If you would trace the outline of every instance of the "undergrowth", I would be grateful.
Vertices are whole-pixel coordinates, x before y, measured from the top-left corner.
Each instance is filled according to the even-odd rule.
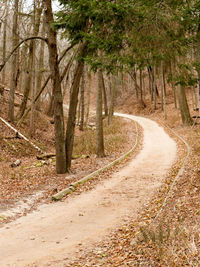
[[[156,226],[146,226],[140,227],[140,235],[137,240],[137,243],[140,248],[140,253],[147,256],[148,260],[150,260],[149,258],[155,262],[160,263],[159,267],[160,266],[199,266],[200,256],[198,252],[199,232],[197,227],[193,226],[188,229],[184,223],[177,223],[173,225],[169,222],[164,225],[160,224]]]
[[[123,146],[126,141],[126,136],[124,132],[124,128],[126,123],[119,118],[113,118],[113,120],[112,124],[108,125],[107,120],[104,120],[104,144],[106,152],[110,154],[115,151],[119,149],[123,148]],[[95,129],[87,128],[83,132],[79,132],[79,134],[75,136],[74,147],[73,154],[76,155],[80,155],[84,154],[88,155],[97,153],[96,152],[96,133]]]

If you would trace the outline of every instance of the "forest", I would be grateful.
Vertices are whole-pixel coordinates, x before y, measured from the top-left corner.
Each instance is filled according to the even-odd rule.
[[[0,245],[0,266],[23,266],[88,266],[199,266],[200,258],[200,170],[199,165],[200,145],[200,0],[194,0],[57,0],[0,0],[0,188]],[[24,244],[20,250],[19,241],[20,237]]]

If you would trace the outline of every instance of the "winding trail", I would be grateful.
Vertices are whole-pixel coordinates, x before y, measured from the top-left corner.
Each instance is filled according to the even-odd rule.
[[[158,124],[148,119],[124,114],[116,114],[136,121],[143,127],[144,133],[143,147],[139,154],[125,167],[113,175],[110,179],[105,181],[98,185],[92,190],[64,201],[48,205],[43,205],[36,211],[11,223],[0,229],[0,267],[9,266],[66,266],[61,263],[63,259],[75,257],[80,249],[92,247],[95,241],[99,241],[112,230],[119,226],[124,220],[130,217],[136,217],[139,209],[150,200],[156,190],[162,183],[167,172],[175,159],[176,153],[176,144],[164,131]],[[60,264],[55,262],[61,260]]]

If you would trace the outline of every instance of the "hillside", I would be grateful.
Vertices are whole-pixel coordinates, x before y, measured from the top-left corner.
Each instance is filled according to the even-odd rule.
[[[105,119],[105,144],[106,158],[98,159],[95,154],[95,131],[93,126],[81,132],[77,126],[76,132],[74,152],[73,151],[74,158],[70,174],[61,175],[57,175],[55,171],[55,157],[39,160],[36,158],[43,153],[36,150],[31,144],[20,137],[16,137],[16,133],[0,120],[1,133],[0,140],[1,144],[0,148],[1,156],[0,164],[1,174],[0,178],[1,190],[0,198],[1,208],[1,223],[7,222],[15,218],[23,215],[35,208],[41,203],[50,202],[52,195],[67,187],[72,183],[113,161],[129,150],[132,146],[135,134],[135,128],[134,123],[118,118],[116,118],[111,126],[108,126]],[[55,153],[54,142],[54,125],[51,123],[52,119],[37,111],[37,124],[34,137],[32,138],[28,135],[29,129],[29,116],[22,125],[18,126],[13,125],[21,133],[28,137],[30,141],[37,145],[44,153]],[[8,107],[7,100],[7,94],[5,91],[1,106],[1,116],[6,119]],[[20,160],[20,165],[15,167],[10,167],[16,160]],[[6,214],[11,208],[11,214],[8,212],[8,218]],[[91,117],[91,125],[93,125],[93,120]],[[17,103],[21,99],[16,99]],[[15,106],[17,111],[18,105]]]
[[[165,181],[149,203],[146,203],[137,218],[128,220],[104,240],[96,245],[95,249],[84,251],[72,262],[66,261],[65,266],[96,266],[100,265],[113,266],[124,266],[128,264],[132,266],[142,265],[147,266],[198,266],[200,245],[199,240],[199,223],[200,219],[199,206],[200,179],[199,172],[199,126],[196,118],[192,127],[182,127],[179,112],[175,108],[168,95],[167,114],[167,120],[163,120],[163,114],[159,109],[154,112],[150,102],[144,110],[129,96],[117,100],[118,110],[147,117],[158,122],[177,143],[178,147],[178,157],[175,164],[168,174]],[[37,152],[23,140],[14,138],[12,133],[5,125],[1,124],[2,131],[1,144],[1,167],[3,171],[2,180],[1,203],[4,210],[10,208],[19,200],[42,191],[41,195],[32,201],[29,207],[19,212],[17,216],[25,215],[30,210],[42,202],[49,202],[49,197],[56,191],[62,189],[77,179],[98,168],[117,157],[131,146],[132,142],[134,127],[129,121],[123,122],[123,127],[119,128],[119,120],[115,130],[106,130],[107,134],[111,133],[115,135],[121,129],[121,141],[114,144],[106,153],[111,155],[100,160],[91,155],[87,158],[77,159],[73,162],[72,174],[67,176],[55,174],[53,163],[51,159],[41,163],[36,158]],[[53,129],[48,118],[40,113],[42,125],[38,125],[38,136],[31,140],[47,152],[53,151],[53,142],[48,142],[54,138],[50,134],[47,141],[46,133],[52,133]],[[92,189],[101,181],[117,169],[114,168],[96,179],[80,187],[76,194]],[[22,160],[22,165],[11,169],[10,164],[17,159]],[[183,138],[188,144],[190,148],[190,153],[187,159],[187,148],[177,135]],[[177,172],[183,165],[183,172],[174,183]],[[27,133],[26,123],[17,130]],[[6,219],[2,217],[2,222],[8,221],[12,218]],[[76,137],[82,134],[77,130]],[[129,142],[122,146],[128,137]],[[116,152],[116,144],[120,145]],[[4,110],[6,110],[6,104],[4,104]],[[194,116],[198,113],[193,111]],[[46,126],[50,127],[48,131]],[[126,136],[122,135],[126,132]]]
[[[145,110],[141,110],[140,106],[132,100],[130,96],[125,96],[122,102],[120,100],[120,111],[147,117],[158,122],[178,144],[178,159],[176,163],[168,174],[164,183],[150,202],[143,206],[138,217],[127,221],[111,234],[107,237],[105,241],[97,243],[95,249],[82,252],[74,261],[67,261],[66,266],[199,266],[200,258],[200,234],[199,230],[200,220],[200,184],[199,155],[200,128],[199,119],[195,119],[192,127],[183,127],[181,123],[179,111],[175,109],[173,103],[167,105],[167,120],[163,120],[163,113],[158,109],[155,113],[149,104]],[[190,147],[189,155],[187,158],[187,148],[177,136],[177,135],[184,139]],[[178,170],[183,166],[182,172],[179,177],[175,181]],[[198,111],[192,111],[192,116],[198,116]],[[171,102],[170,95],[167,101]]]

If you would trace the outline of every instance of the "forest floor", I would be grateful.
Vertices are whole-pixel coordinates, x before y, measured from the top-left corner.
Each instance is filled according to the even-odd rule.
[[[200,125],[197,119],[192,127],[182,127],[178,110],[174,109],[173,104],[169,102],[167,106],[167,120],[163,120],[163,113],[158,109],[155,113],[150,105],[143,110],[128,96],[121,109],[124,113],[139,114],[154,120],[164,127],[166,132],[177,142],[178,157],[175,163],[167,174],[160,175],[159,186],[155,191],[151,189],[143,194],[142,188],[148,189],[148,184],[144,183],[139,191],[130,193],[135,196],[134,201],[138,198],[142,203],[136,204],[125,198],[124,202],[120,198],[120,203],[126,203],[127,211],[122,204],[123,214],[118,206],[112,207],[112,198],[121,195],[129,197],[130,188],[135,188],[135,180],[128,187],[122,182],[119,189],[122,193],[113,193],[111,199],[107,198],[107,192],[104,200],[105,187],[102,192],[101,187],[106,181],[102,176],[106,176],[107,182],[112,178],[113,169],[97,178],[97,182],[93,181],[86,184],[75,193],[62,202],[53,204],[50,214],[47,206],[43,208],[44,216],[39,216],[33,222],[36,226],[34,230],[38,231],[41,220],[42,229],[46,228],[46,223],[51,221],[49,234],[45,232],[38,237],[36,232],[30,232],[25,228],[25,236],[17,236],[17,230],[23,232],[22,222],[29,230],[35,212],[1,228],[3,234],[2,238],[6,239],[7,232],[11,237],[15,232],[16,242],[22,243],[25,239],[34,256],[37,246],[44,246],[46,251],[52,256],[59,251],[57,258],[52,257],[42,254],[42,249],[38,252],[39,256],[27,262],[41,260],[32,265],[24,265],[25,255],[21,255],[21,261],[15,262],[13,250],[7,251],[7,245],[4,254],[11,253],[7,258],[2,259],[2,266],[6,265],[9,258],[13,264],[9,266],[134,266],[199,266],[200,258],[200,189],[199,149],[200,139]],[[89,194],[94,201],[93,188],[98,188],[101,196],[99,206],[95,207],[95,201],[90,202],[95,209],[94,218],[99,207],[103,208],[103,212],[96,218],[97,224],[101,221],[105,227],[107,217],[115,210],[114,215],[119,209],[119,216],[114,225],[111,219],[111,226],[108,222],[109,231],[104,229],[104,235],[98,233],[103,229],[98,225],[98,231],[93,231],[91,227],[92,221],[87,221],[86,211],[81,208],[82,197]],[[88,231],[92,239],[91,246],[77,238],[74,254],[68,255],[71,250],[71,236],[65,233],[61,236],[51,233],[57,223],[60,230],[64,225],[64,230],[69,228],[69,232],[79,236],[79,227],[83,234]],[[182,173],[170,192],[171,186],[178,171],[187,153],[185,145],[172,133],[169,127],[186,140],[191,149],[190,155]],[[70,212],[74,219],[65,219],[63,210],[67,204],[66,217]],[[120,165],[115,169],[117,173],[114,179],[119,179]],[[72,212],[78,200],[79,199],[80,210],[75,209],[75,213]],[[61,209],[59,218],[53,215],[59,207]],[[139,179],[143,168],[136,172]],[[198,115],[193,110],[191,115]],[[166,198],[165,206],[161,206]],[[168,153],[168,159],[173,155]],[[76,228],[73,232],[72,224]],[[153,160],[152,154],[148,157]],[[69,239],[69,247],[66,245]],[[155,161],[150,165],[154,166]],[[104,213],[108,209],[109,213]],[[25,248],[25,252],[30,251]],[[126,161],[125,164],[132,162]],[[83,220],[83,224],[79,223]]]
[[[138,211],[147,204],[153,195],[162,184],[165,176],[167,172],[175,161],[177,148],[175,142],[164,131],[158,124],[148,119],[128,115],[124,115],[128,118],[134,119],[140,124],[143,129],[144,135],[143,147],[137,156],[118,172],[110,176],[109,179],[101,181],[95,188],[78,196],[73,195],[64,202],[41,206],[37,211],[18,220],[0,229],[0,249],[4,257],[0,261],[1,266],[14,266],[26,266],[29,264],[35,266],[56,266],[61,264],[63,266],[71,266],[71,259],[76,258],[77,253],[93,247],[95,241],[103,238],[122,223],[127,221],[136,217]]]
[[[25,140],[21,138],[16,138],[16,134],[0,120],[0,215],[0,225],[11,221],[37,208],[39,204],[52,202],[51,196],[57,192],[67,187],[71,184],[113,161],[119,157],[124,153],[130,150],[134,144],[136,136],[136,130],[134,122],[126,119],[114,118],[112,125],[108,126],[107,121],[104,119],[105,149],[106,158],[98,159],[95,154],[95,131],[93,118],[90,119],[90,128],[82,132],[76,126],[75,141],[75,146],[73,154],[75,158],[72,161],[71,173],[60,175],[55,174],[55,157],[38,161],[37,156],[41,154]],[[29,135],[29,120],[27,119],[20,127],[14,126],[23,134],[46,153],[50,153],[54,152],[54,125],[51,123],[52,119],[37,112],[36,123],[36,130],[33,139]],[[5,92],[4,99],[0,99],[1,103],[0,111],[2,117],[6,118],[8,110],[7,100],[8,95]],[[96,177],[95,181],[88,182],[85,186],[78,189],[76,194],[80,194],[84,190],[89,190],[93,184],[98,183],[100,177]],[[21,160],[20,166],[15,167],[10,167],[17,160]],[[133,154],[136,155],[139,150],[139,146]],[[107,173],[113,172],[115,168],[111,168]],[[125,159],[117,168],[126,163]],[[16,103],[20,102],[19,97],[16,97]]]
[[[182,125],[179,111],[174,107],[172,96],[168,96],[167,111],[167,119],[165,120],[160,108],[154,111],[152,105],[147,101],[147,108],[143,109],[129,95],[122,102],[121,111],[131,114],[142,115],[158,122],[173,139],[177,142],[179,159],[169,173],[161,187],[144,209],[140,211],[137,218],[128,221],[109,235],[103,242],[99,242],[93,250],[85,251],[67,266],[113,266],[118,267],[123,266],[162,267],[166,266],[173,267],[191,266],[199,267],[200,259],[200,170],[199,166],[200,158],[200,120],[195,118],[193,126],[183,127]],[[185,145],[173,134],[172,130],[185,140],[190,147],[190,152],[189,157],[184,166],[183,172],[174,183],[178,170],[182,165],[187,153]],[[191,100],[189,102],[192,117],[197,116],[198,112],[193,110]]]

